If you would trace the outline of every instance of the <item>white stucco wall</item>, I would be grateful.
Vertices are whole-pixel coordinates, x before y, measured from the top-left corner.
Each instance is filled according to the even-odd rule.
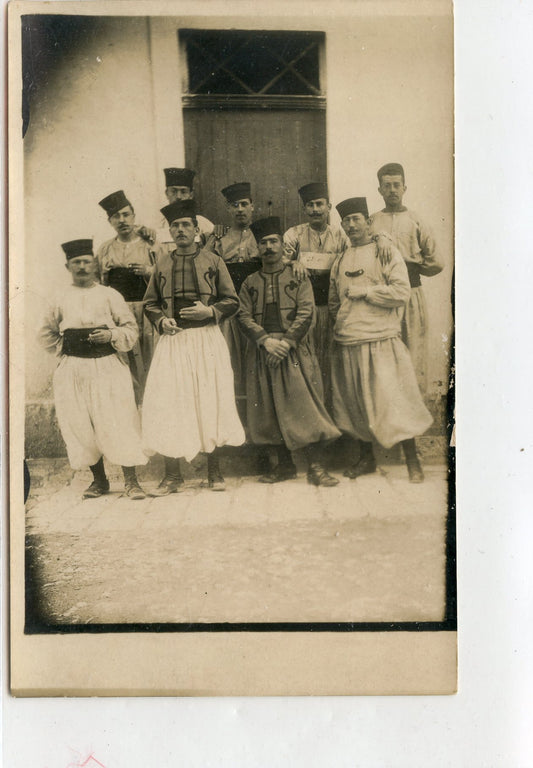
[[[331,192],[334,202],[353,196],[367,196],[370,213],[383,208],[383,201],[378,192],[377,169],[387,162],[399,162],[405,167],[407,191],[403,202],[426,220],[433,230],[446,265],[444,272],[431,278],[422,278],[428,306],[429,326],[429,363],[428,378],[430,389],[447,385],[448,347],[451,325],[450,289],[453,266],[453,89],[452,28],[451,19],[421,16],[416,18],[388,17],[378,19],[364,17],[353,23],[333,27],[327,37],[328,108],[327,117],[328,147],[328,173]]]
[[[115,235],[97,202],[109,193],[122,188],[130,195],[139,221],[153,220],[153,208],[159,205],[161,193],[154,138],[155,115],[153,109],[147,19],[141,18],[105,19],[99,39],[89,39],[65,65],[32,107],[30,124],[24,140],[25,227],[27,362],[27,393],[30,400],[48,392],[55,361],[35,343],[35,331],[49,295],[59,286],[69,281],[60,244],[71,239],[93,237],[96,245]]]
[[[72,238],[93,236],[96,245],[113,234],[97,201],[110,192],[123,187],[136,207],[137,221],[155,225],[158,209],[164,204],[162,167],[184,161],[180,87],[183,71],[177,44],[178,27],[319,29],[326,33],[327,140],[329,180],[333,203],[351,195],[367,195],[371,211],[381,208],[375,172],[383,162],[398,161],[405,165],[408,191],[404,202],[424,216],[433,228],[448,266],[442,274],[424,282],[431,316],[429,382],[447,381],[447,346],[441,340],[450,333],[450,287],[453,252],[453,156],[452,30],[449,16],[358,16],[354,14],[347,18],[316,16],[280,19],[260,18],[251,11],[244,17],[109,18],[102,22],[100,34],[78,50],[67,68],[33,104],[31,123],[25,139],[25,228],[27,356],[27,393],[30,400],[50,396],[50,378],[54,363],[34,342],[34,332],[51,291],[68,280],[59,244]]]

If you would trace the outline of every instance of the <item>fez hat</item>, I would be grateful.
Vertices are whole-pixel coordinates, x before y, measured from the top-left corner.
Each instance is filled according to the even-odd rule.
[[[222,195],[226,198],[227,202],[232,203],[244,199],[251,199],[251,184],[248,182],[239,182],[228,186],[221,190]]]
[[[109,218],[110,217],[127,206],[133,207],[128,199],[127,199],[123,190],[120,190],[109,195],[100,201],[99,204],[106,212]]]
[[[259,242],[261,239],[270,235],[277,235],[281,237],[282,235],[281,223],[279,217],[267,217],[256,221],[251,224],[250,228],[257,242]]]
[[[365,197],[355,197],[344,200],[335,206],[342,220],[346,216],[358,213],[363,214],[366,219],[369,217],[367,202]]]
[[[381,178],[385,175],[401,175],[405,182],[405,177],[404,170],[401,164],[397,163],[387,163],[380,168],[377,173],[378,180],[381,182]]]
[[[304,204],[305,204],[312,200],[321,199],[325,199],[329,200],[329,193],[327,183],[323,182],[315,182],[302,186],[298,191],[300,196]]]
[[[185,186],[192,190],[195,171],[185,168],[180,168],[172,167],[170,168],[165,168],[164,170],[166,187],[177,186]]]
[[[93,255],[93,243],[92,239],[77,239],[62,244],[61,246],[66,256],[67,260],[80,256]]]
[[[196,218],[196,205],[194,200],[178,200],[160,209],[162,214],[165,216],[169,225],[175,220],[183,218]]]

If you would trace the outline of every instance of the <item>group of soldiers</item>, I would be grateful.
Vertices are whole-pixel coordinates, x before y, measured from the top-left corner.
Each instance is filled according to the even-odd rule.
[[[344,475],[352,479],[376,471],[373,442],[388,448],[401,442],[411,483],[425,479],[414,441],[433,421],[423,399],[426,388],[427,315],[420,277],[435,275],[442,269],[432,235],[417,215],[403,205],[406,178],[402,166],[391,162],[378,170],[379,190],[386,207],[370,217],[365,197],[353,197],[337,204],[341,228],[329,224],[331,205],[326,182],[312,182],[298,189],[307,221],[283,232],[279,217],[271,216],[253,221],[253,199],[249,182],[234,183],[221,190],[227,204],[230,226],[214,225],[198,213],[193,194],[194,170],[179,168],[164,169],[167,204],[161,211],[165,220],[154,230],[136,222],[134,207],[121,189],[99,201],[116,235],[94,253],[92,240],[73,240],[62,245],[73,283],[52,302],[39,334],[42,345],[60,358],[53,379],[57,418],[73,469],[91,468],[93,479],[83,498],[95,498],[110,491],[103,459],[123,467],[126,495],[132,499],[146,498],[135,471],[157,452],[164,457],[165,475],[151,496],[163,496],[181,491],[183,483],[181,460],[191,461],[199,453],[207,454],[207,487],[215,492],[226,489],[218,454],[220,447],[250,444],[257,448],[259,482],[276,483],[297,477],[292,451],[301,450],[306,459],[308,483],[331,488],[340,481],[326,470],[324,447],[343,435],[354,444]]]

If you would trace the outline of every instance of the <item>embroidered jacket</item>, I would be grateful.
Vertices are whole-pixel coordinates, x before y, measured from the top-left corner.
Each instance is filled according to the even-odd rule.
[[[299,283],[293,276],[292,269],[285,265],[282,269],[272,275],[274,292],[277,299],[276,304],[280,327],[283,332],[283,337],[295,349],[306,335],[312,323],[315,307],[311,283],[307,277]],[[263,327],[266,303],[267,278],[262,270],[247,277],[243,284],[239,295],[240,307],[237,317],[243,331],[252,341],[259,343],[269,335]]]
[[[204,249],[198,251],[193,260],[195,286],[200,300],[204,305],[213,307],[215,322],[234,315],[239,307],[239,301],[227,269],[222,258]],[[165,317],[174,318],[174,282],[175,262],[179,257],[174,249],[169,254],[161,249],[157,256],[155,267],[144,297],[144,312],[159,332],[160,324]]]

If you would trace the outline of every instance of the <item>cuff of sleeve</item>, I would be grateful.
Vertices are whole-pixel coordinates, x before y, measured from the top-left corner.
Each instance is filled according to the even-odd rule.
[[[291,336],[286,334],[283,337],[283,341],[287,342],[291,347],[291,348],[296,349],[297,345],[297,344],[296,340]]]
[[[218,325],[222,316],[222,315],[219,310],[215,309],[217,308],[213,306],[211,306],[214,322]]]
[[[116,328],[113,328],[109,329],[111,333],[111,337],[110,342],[114,349],[117,349],[117,345],[118,339],[117,340],[118,329]]]
[[[377,233],[376,233],[372,238],[374,242],[378,241],[379,237],[382,237],[388,240],[392,243],[392,236],[386,231],[381,231]]]
[[[265,341],[268,337],[268,335],[266,332],[256,338],[256,342],[257,346],[263,346],[263,345]]]

